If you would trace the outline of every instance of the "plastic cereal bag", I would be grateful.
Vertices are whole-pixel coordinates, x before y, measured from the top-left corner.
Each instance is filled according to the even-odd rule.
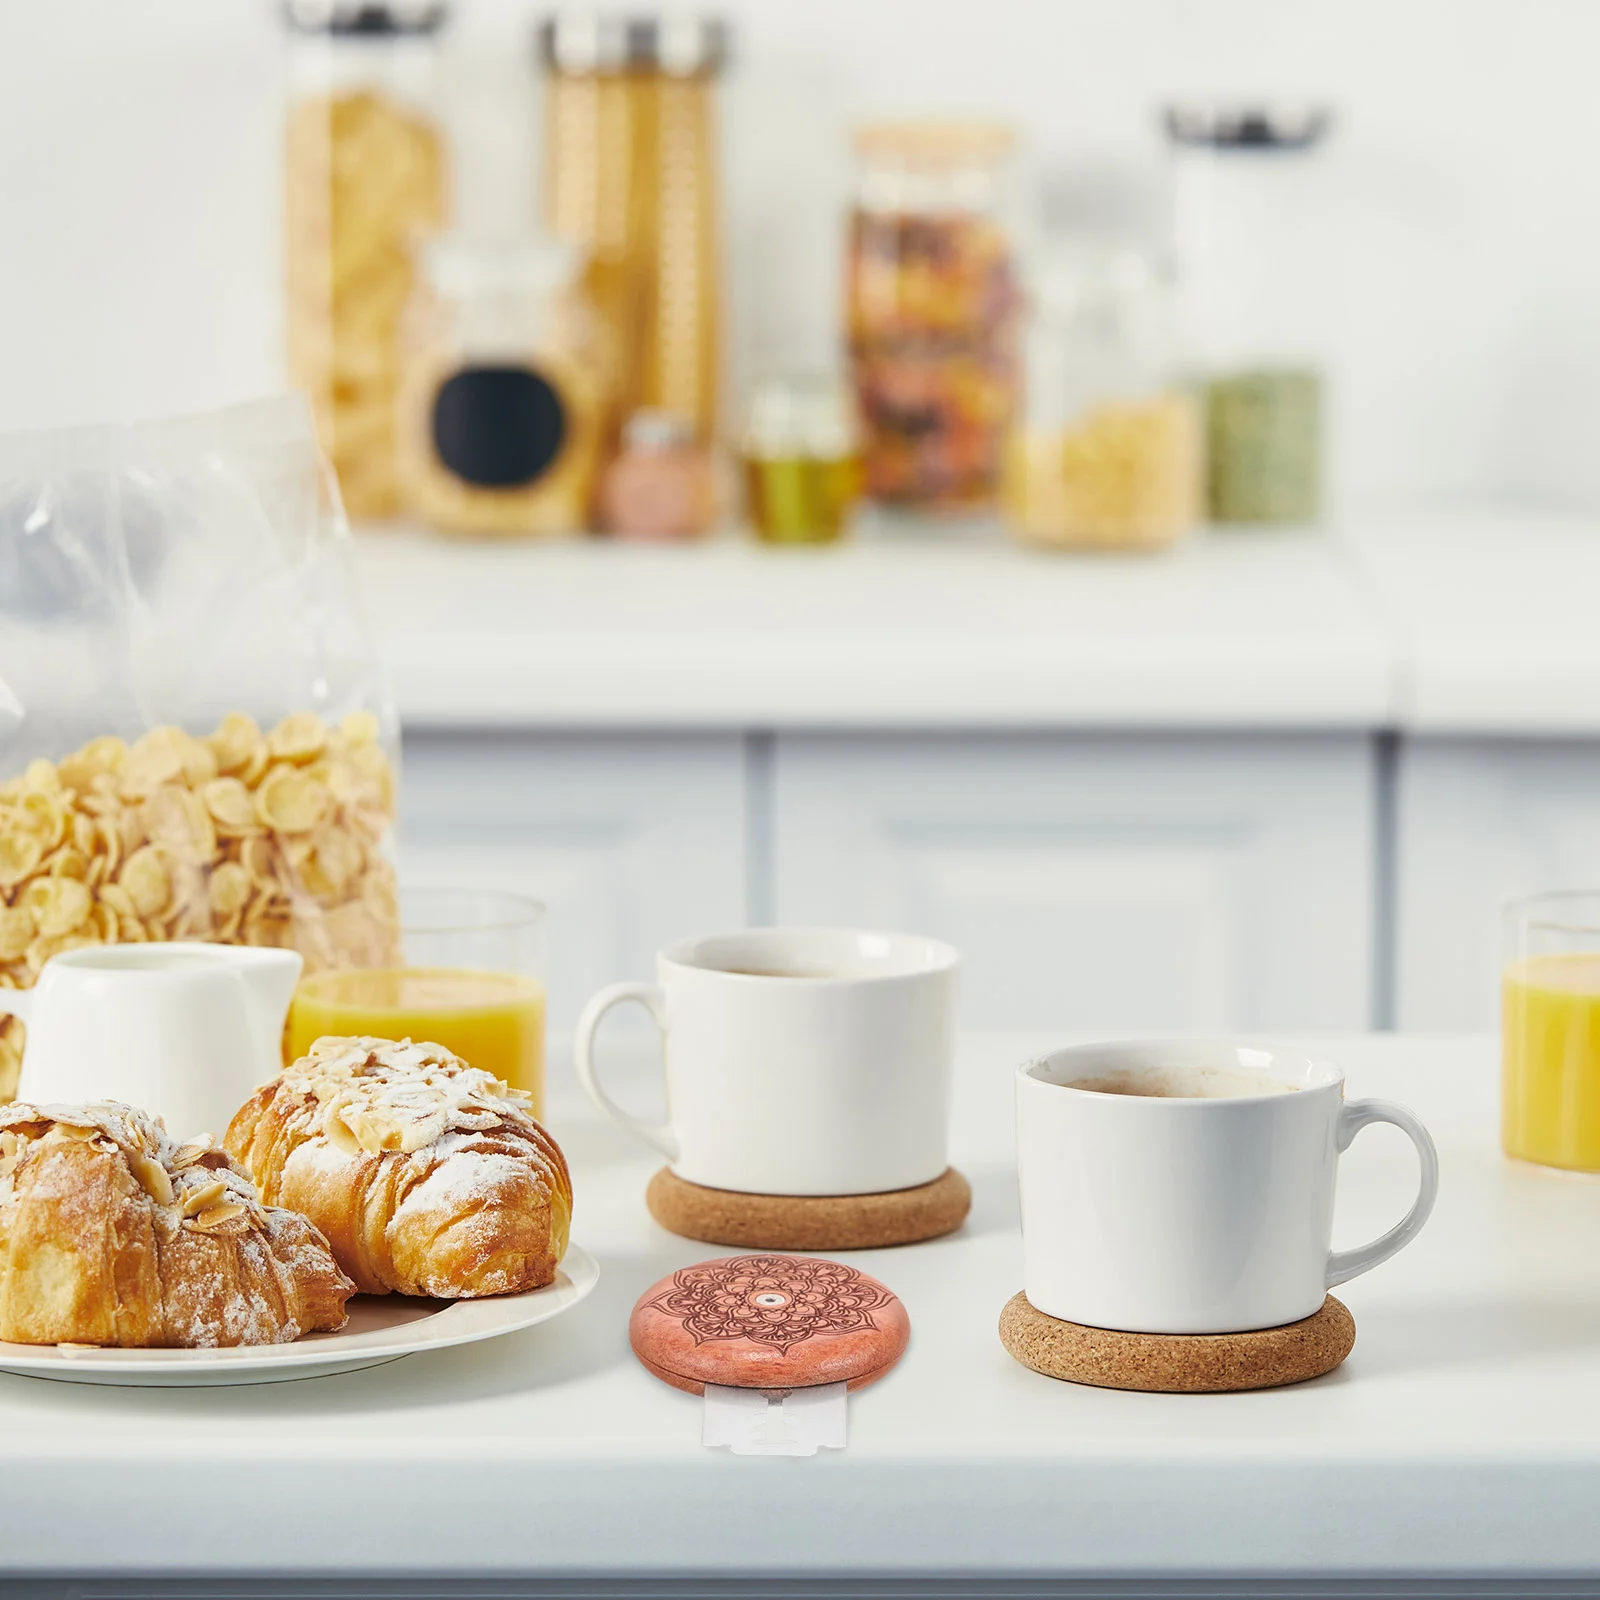
[[[294,947],[310,969],[393,963],[399,935],[391,839],[395,815],[397,727],[389,686],[358,607],[346,524],[302,399],[292,396],[173,421],[0,438],[0,987],[30,987],[53,953],[96,943],[188,939]],[[21,1023],[0,1016],[0,1099],[12,1095],[21,1055]]]

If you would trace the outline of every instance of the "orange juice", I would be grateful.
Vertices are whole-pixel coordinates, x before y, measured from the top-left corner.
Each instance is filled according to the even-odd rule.
[[[1539,956],[1511,963],[1503,979],[1503,1145],[1508,1155],[1551,1166],[1600,1172],[1600,952]]]
[[[392,1039],[410,1038],[440,1044],[472,1065],[532,1094],[534,1115],[542,1115],[545,1001],[543,989],[531,979],[515,974],[452,968],[393,968],[327,972],[301,981],[291,1007],[286,1048],[288,1060],[304,1055],[312,1042],[323,1035],[369,1035]]]

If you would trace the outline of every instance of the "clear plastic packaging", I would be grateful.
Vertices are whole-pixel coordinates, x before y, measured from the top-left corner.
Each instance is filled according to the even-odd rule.
[[[188,938],[296,948],[310,969],[392,963],[399,953],[393,859],[397,726],[387,678],[359,611],[344,518],[298,395],[181,420],[0,438],[0,986],[29,988],[51,954],[89,944]],[[0,1098],[10,1093],[20,1059],[20,1023],[0,1019]]]

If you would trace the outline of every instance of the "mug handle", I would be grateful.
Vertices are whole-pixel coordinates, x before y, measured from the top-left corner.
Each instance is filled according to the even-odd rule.
[[[1436,1148],[1424,1125],[1409,1109],[1397,1103],[1372,1098],[1348,1102],[1342,1106],[1336,1132],[1336,1146],[1341,1153],[1349,1147],[1358,1131],[1370,1123],[1389,1123],[1407,1133],[1417,1151],[1420,1167],[1419,1192],[1412,1208],[1400,1222],[1372,1242],[1350,1250],[1330,1252],[1326,1276],[1327,1287],[1337,1286],[1363,1273],[1392,1256],[1413,1239],[1427,1221],[1436,1201],[1438,1185],[1438,1164]]]
[[[677,1160],[679,1153],[678,1143],[668,1126],[652,1126],[642,1122],[614,1102],[598,1081],[593,1055],[594,1038],[603,1017],[616,1005],[630,1001],[641,1003],[664,1034],[666,1029],[666,995],[660,985],[622,982],[610,985],[596,993],[587,1004],[578,1022],[574,1042],[575,1063],[579,1079],[591,1100],[602,1113],[673,1161]]]
[[[31,1009],[34,996],[31,992],[0,988],[0,1015],[12,1015],[22,1021],[26,1027],[31,1021]]]

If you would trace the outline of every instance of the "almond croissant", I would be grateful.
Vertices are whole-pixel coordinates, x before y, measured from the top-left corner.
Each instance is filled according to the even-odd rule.
[[[245,1103],[227,1128],[226,1146],[253,1174],[265,1198],[304,1212],[327,1236],[338,1263],[363,1292],[465,1298],[521,1292],[551,1283],[568,1242],[573,1192],[563,1153],[528,1110],[528,1096],[434,1044],[328,1036]]]
[[[0,1106],[0,1339],[32,1344],[65,1342],[127,1347],[209,1347],[284,1343],[308,1331],[340,1329],[354,1285],[339,1271],[322,1236],[300,1215],[261,1204],[251,1183],[222,1150],[205,1141],[177,1147],[158,1120],[127,1105],[108,1102],[77,1106]]]

